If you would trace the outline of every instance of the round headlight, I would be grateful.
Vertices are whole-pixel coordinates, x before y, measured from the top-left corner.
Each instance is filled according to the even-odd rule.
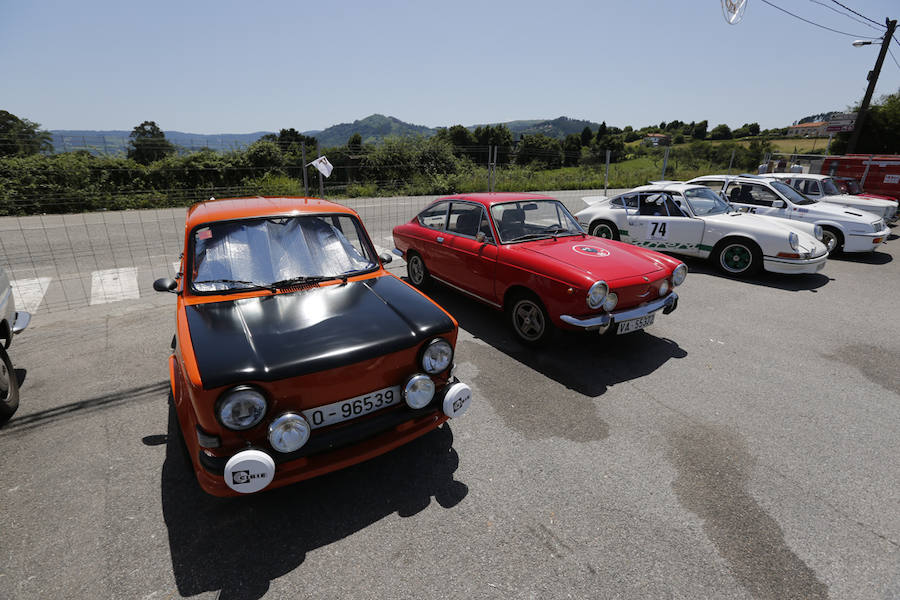
[[[260,392],[248,386],[240,386],[225,393],[219,400],[217,413],[221,424],[232,430],[245,430],[255,426],[263,419],[267,407],[266,400]]]
[[[277,418],[269,425],[268,432],[268,439],[273,448],[279,452],[288,453],[299,449],[308,441],[311,429],[309,424],[304,417],[295,413],[285,413]]]
[[[603,303],[603,309],[610,313],[614,309],[617,304],[618,296],[614,293],[610,292],[606,297]]]
[[[799,247],[799,235],[795,232],[791,232],[789,235],[789,242],[792,249],[797,250]]]
[[[453,356],[453,350],[450,344],[444,338],[438,338],[431,341],[426,347],[423,352],[421,360],[421,366],[426,373],[432,374],[436,374],[446,370],[450,366]]]
[[[668,293],[669,289],[669,284],[667,280],[663,280],[660,285],[659,290],[659,296],[664,296]]]
[[[403,392],[404,399],[408,406],[414,409],[418,409],[422,408],[431,402],[435,392],[435,387],[433,382],[427,375],[419,374],[410,378],[405,385]]]
[[[674,286],[681,285],[685,279],[687,274],[687,267],[682,263],[673,271],[672,278],[672,282]]]
[[[821,225],[815,225],[814,228],[814,237],[819,240],[823,240],[823,230]]]
[[[587,297],[587,303],[590,308],[595,309],[600,307],[603,303],[609,291],[609,288],[606,282],[601,280],[594,283],[589,289]]]

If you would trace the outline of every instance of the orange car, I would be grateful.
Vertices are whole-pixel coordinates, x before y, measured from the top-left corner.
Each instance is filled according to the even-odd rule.
[[[258,197],[213,200],[196,204],[188,211],[182,269],[177,279],[158,279],[153,289],[177,294],[176,335],[169,363],[171,391],[181,431],[200,486],[211,495],[229,496],[277,487],[359,463],[415,439],[468,410],[471,389],[452,375],[458,323],[432,300],[382,268],[391,256],[378,256],[356,212],[331,202],[310,198]]]

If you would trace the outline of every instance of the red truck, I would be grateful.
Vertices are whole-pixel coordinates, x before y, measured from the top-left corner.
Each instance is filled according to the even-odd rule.
[[[866,192],[888,196],[896,200],[900,200],[900,155],[885,155],[851,154],[840,156],[828,156],[823,161],[819,173],[839,177],[851,177],[857,180]]]

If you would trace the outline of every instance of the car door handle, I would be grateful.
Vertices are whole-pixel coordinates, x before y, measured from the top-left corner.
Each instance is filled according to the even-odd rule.
[[[439,237],[436,238],[436,240],[438,243],[442,243],[444,242],[444,238],[439,236]]]

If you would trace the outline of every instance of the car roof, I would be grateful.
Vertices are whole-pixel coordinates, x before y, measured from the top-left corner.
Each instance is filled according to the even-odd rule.
[[[822,174],[802,173],[773,173],[771,174],[767,174],[771,177],[779,179],[786,178],[805,178],[809,179],[822,180],[827,178],[831,178],[831,176]]]
[[[316,198],[283,196],[279,197],[257,196],[234,198],[212,199],[195,204],[189,209],[186,221],[186,228],[191,229],[197,225],[208,222],[279,215],[285,215],[305,213],[340,213],[356,215],[355,211],[336,203]]]
[[[558,200],[549,196],[529,193],[509,192],[501,192],[499,193],[466,193],[443,197],[436,199],[441,201],[446,200],[464,200],[476,202],[488,206],[500,203],[521,200]]]
[[[620,195],[624,195],[636,192],[643,192],[652,191],[656,192],[671,191],[675,191],[682,192],[687,189],[702,188],[706,187],[699,184],[667,181],[665,182],[659,182],[637,187]]]

